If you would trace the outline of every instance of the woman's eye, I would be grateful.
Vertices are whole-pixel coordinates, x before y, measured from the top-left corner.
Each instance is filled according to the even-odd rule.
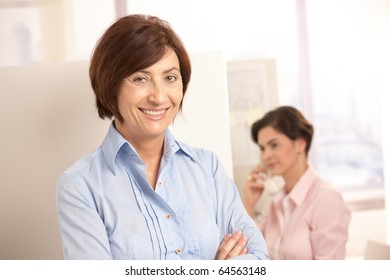
[[[278,144],[276,143],[272,143],[271,146],[271,148],[277,148],[278,146]]]
[[[170,82],[175,82],[177,80],[176,76],[172,75],[170,75],[165,78]]]
[[[140,83],[145,82],[148,80],[144,77],[136,77],[132,80],[135,82]]]

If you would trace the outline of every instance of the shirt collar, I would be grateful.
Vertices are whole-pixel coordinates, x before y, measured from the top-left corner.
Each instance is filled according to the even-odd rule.
[[[305,173],[304,173],[288,195],[291,200],[297,205],[303,204],[302,203],[317,177],[317,174],[315,170],[310,166],[309,166]]]
[[[102,145],[102,150],[107,163],[114,175],[116,174],[115,164],[115,160],[119,151],[125,149],[128,154],[139,156],[135,150],[132,146],[116,129],[113,121],[110,126],[107,134],[103,141]],[[167,128],[165,132],[164,146],[164,150],[163,157],[170,158],[174,154],[181,151],[195,161],[195,158],[189,146],[181,142],[176,140],[171,132]]]
[[[102,150],[107,163],[113,173],[115,174],[115,161],[117,154],[119,151],[126,143],[129,144],[126,140],[116,129],[114,125],[114,121],[113,121],[110,126],[107,134],[102,144]]]

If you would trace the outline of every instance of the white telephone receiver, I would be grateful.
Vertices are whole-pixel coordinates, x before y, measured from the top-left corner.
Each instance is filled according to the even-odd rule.
[[[263,179],[262,182],[265,188],[265,192],[266,190],[270,195],[274,195],[276,194],[283,189],[284,185],[284,181],[282,177],[280,176],[273,176],[269,173],[262,173],[260,174]]]

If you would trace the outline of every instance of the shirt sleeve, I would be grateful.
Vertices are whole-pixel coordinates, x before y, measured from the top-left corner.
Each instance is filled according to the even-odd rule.
[[[224,170],[217,157],[213,153],[212,158],[212,167],[215,185],[217,193],[217,220],[221,233],[222,238],[229,233],[233,233],[241,229],[248,238],[247,248],[249,254],[233,258],[231,259],[269,259],[266,245],[262,234],[254,221],[247,213],[244,207],[240,196],[237,187]]]
[[[75,184],[70,174],[65,173],[60,176],[57,185],[57,214],[62,241],[64,256],[65,259],[112,259],[107,234],[102,220],[98,213],[93,197],[88,187],[81,183]]]
[[[333,190],[329,190],[326,192],[322,192],[316,201],[316,206],[313,215],[313,228],[311,236],[314,255],[314,259],[326,259],[331,260],[344,259],[346,254],[346,243],[348,239],[348,228],[351,216],[349,209],[346,206],[341,194]]]

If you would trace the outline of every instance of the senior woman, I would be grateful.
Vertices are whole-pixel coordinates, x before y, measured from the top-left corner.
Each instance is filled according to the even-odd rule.
[[[192,147],[177,140],[168,129],[181,107],[191,74],[190,59],[180,39],[167,22],[153,16],[129,15],[118,20],[109,27],[98,42],[91,59],[90,70],[91,85],[95,94],[98,113],[101,118],[114,119],[103,142],[95,151],[79,160],[59,177],[57,188],[57,211],[63,245],[65,259],[267,259],[267,249],[261,233],[244,208],[235,185],[225,172],[216,156],[210,151]]]

